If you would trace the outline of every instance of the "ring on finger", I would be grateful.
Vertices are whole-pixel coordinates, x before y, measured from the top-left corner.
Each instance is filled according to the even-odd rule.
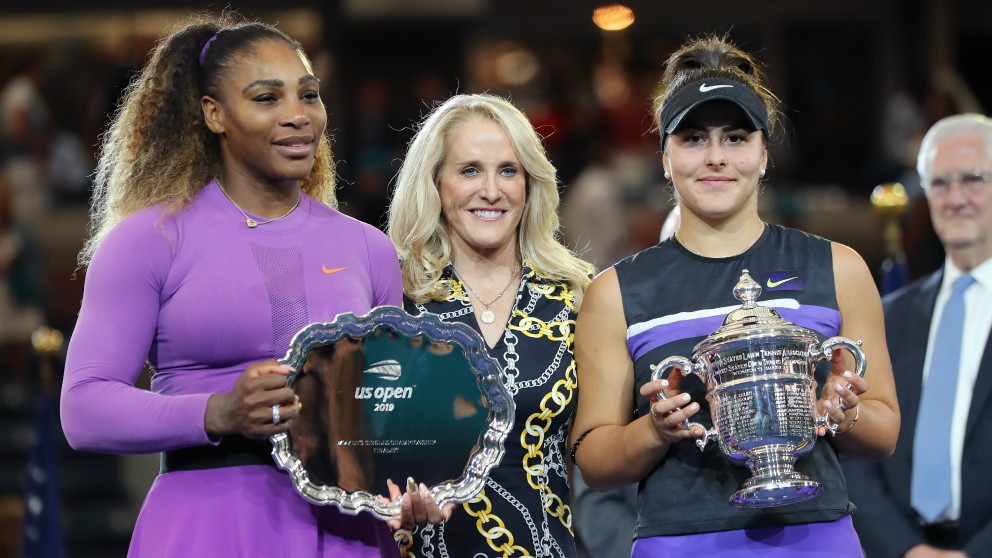
[[[842,411],[842,412],[847,410],[848,406],[846,402],[843,398],[839,398],[837,407]]]
[[[280,413],[280,409],[278,404],[272,406],[272,424],[276,425],[280,424],[281,420]]]
[[[651,415],[655,418],[660,418],[661,416],[655,411],[654,404],[650,404],[649,407],[649,411]]]

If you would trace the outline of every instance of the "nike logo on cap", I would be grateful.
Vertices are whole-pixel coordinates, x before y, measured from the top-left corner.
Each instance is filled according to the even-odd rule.
[[[705,93],[716,89],[723,88],[731,88],[734,86],[724,84],[720,85],[716,85],[708,86],[704,83],[700,85],[699,90],[700,92]]]

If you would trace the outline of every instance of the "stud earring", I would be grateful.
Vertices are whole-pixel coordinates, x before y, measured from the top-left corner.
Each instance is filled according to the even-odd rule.
[[[760,173],[760,177],[764,178],[766,171],[766,169],[761,169],[759,175]]]
[[[670,174],[666,169],[663,174],[665,179],[668,180],[670,179]]]

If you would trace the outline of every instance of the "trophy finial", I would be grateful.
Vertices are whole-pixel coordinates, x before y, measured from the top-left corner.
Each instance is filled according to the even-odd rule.
[[[58,386],[54,386],[53,360],[57,354],[61,352],[64,339],[62,332],[45,326],[42,326],[33,331],[31,337],[32,344],[36,354],[40,357],[39,366],[39,375],[43,392],[47,393]]]
[[[755,308],[757,299],[760,295],[762,291],[761,286],[751,278],[747,269],[743,269],[739,282],[738,282],[733,291],[734,296],[743,303],[743,308],[748,309]]]
[[[893,260],[904,259],[902,252],[902,229],[899,223],[899,217],[908,209],[909,199],[904,187],[899,183],[886,183],[875,187],[871,195],[870,200],[875,213],[883,219],[883,235],[886,257]]]
[[[879,216],[886,219],[894,218],[898,217],[904,213],[908,207],[909,199],[904,187],[901,183],[886,183],[878,185],[874,188],[871,194],[870,199],[874,212]]]

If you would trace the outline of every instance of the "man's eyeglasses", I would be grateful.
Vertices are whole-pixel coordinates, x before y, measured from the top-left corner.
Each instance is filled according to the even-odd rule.
[[[992,179],[992,171],[973,170],[975,171],[969,171],[957,172],[934,176],[927,179],[926,183],[930,192],[938,195],[947,193],[953,182],[957,182],[960,188],[967,194],[975,194],[987,187]]]

